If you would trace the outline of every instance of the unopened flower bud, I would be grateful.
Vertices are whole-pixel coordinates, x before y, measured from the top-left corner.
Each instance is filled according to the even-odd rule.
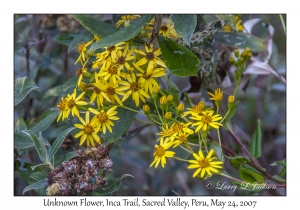
[[[150,113],[150,107],[146,104],[144,105],[143,106],[143,110],[146,115],[149,115]]]
[[[167,97],[167,101],[170,102],[172,102],[173,98],[173,96],[172,95],[168,95]]]
[[[184,104],[182,103],[180,103],[177,108],[176,113],[178,115],[179,115],[183,112],[184,108]]]
[[[239,50],[237,48],[234,52],[236,58],[238,58],[240,54]]]
[[[172,117],[172,113],[170,112],[166,112],[165,117],[167,120],[171,119]]]
[[[235,63],[235,61],[233,57],[230,57],[229,59],[229,63],[232,65],[236,64]]]
[[[167,98],[164,96],[163,95],[160,99],[160,105],[161,109],[164,109],[162,110],[166,109]]]
[[[246,57],[248,52],[246,51],[244,51],[241,53],[241,57],[245,58]]]
[[[252,57],[252,53],[250,52],[248,52],[246,57],[244,58],[247,60],[248,60]]]
[[[232,95],[231,94],[228,98],[228,108],[232,108],[234,104],[234,96]]]
[[[159,93],[160,87],[156,85],[153,87],[152,97],[155,101],[156,100],[158,96],[158,91]]]
[[[82,75],[87,78],[91,78],[92,76],[93,75],[89,72],[86,72]]]
[[[248,47],[246,47],[245,50],[246,51],[250,52],[251,49]]]

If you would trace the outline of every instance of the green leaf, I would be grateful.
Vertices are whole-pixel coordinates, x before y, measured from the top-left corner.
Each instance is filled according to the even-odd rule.
[[[20,117],[17,121],[15,127],[15,132],[18,133],[19,133],[24,130],[27,130],[27,127],[25,121],[24,122],[23,118]]]
[[[76,33],[62,33],[64,34],[60,34],[54,37],[53,36],[53,40],[61,44],[69,46],[73,40],[78,34]]]
[[[239,170],[240,176],[243,181],[246,181],[252,183],[259,181],[257,182],[264,182],[264,178],[262,174],[254,168],[251,166],[245,164],[241,164]]]
[[[230,160],[231,165],[237,168],[239,168],[240,164],[242,163],[246,163],[250,161],[250,160],[246,158],[243,156],[234,156],[236,157],[231,157]]]
[[[93,191],[92,195],[97,195],[97,196],[110,194],[114,192],[119,189],[119,188],[121,184],[122,179],[126,177],[131,177],[135,178],[131,175],[129,174],[125,174],[120,178],[114,178],[111,176],[107,177],[107,186],[104,188],[99,188],[94,191]]]
[[[196,27],[197,21],[197,17],[196,15],[192,15],[176,14],[177,15],[172,15],[172,21],[174,22],[174,26],[176,31],[181,38],[190,46],[190,40],[193,33]]]
[[[282,165],[285,169],[286,167],[286,159],[283,160],[274,162],[275,163],[270,164],[270,166],[277,166]]]
[[[77,156],[79,156],[74,152],[69,152],[67,153],[60,159],[56,162],[55,161],[55,166],[60,166],[62,162],[68,161],[73,158]]]
[[[260,124],[260,120],[257,121],[258,124],[256,129],[252,137],[251,143],[250,144],[250,148],[249,150],[251,154],[254,158],[259,158],[261,156],[262,152],[262,144],[261,139],[262,141],[262,136]]]
[[[60,85],[52,88],[50,89],[44,94],[43,99],[47,98],[48,97],[54,96],[55,97],[60,96],[64,96],[73,92],[73,91],[76,86],[76,82],[77,83],[78,78],[77,76],[68,80],[64,85]]]
[[[143,129],[147,127],[150,125],[144,125],[142,126],[141,126],[133,130],[128,132],[128,133],[125,134],[127,135],[122,136],[120,140],[128,141],[133,138],[137,135],[143,130],[145,130]]]
[[[105,47],[114,45],[121,42],[126,41],[136,36],[142,29],[145,25],[145,24],[150,22],[154,15],[150,14],[152,15],[145,15],[143,16],[127,27],[125,27],[118,31],[106,37],[95,43],[93,43],[87,53],[90,53],[97,49]]]
[[[51,159],[55,154],[60,147],[65,138],[69,133],[70,132],[74,129],[76,128],[74,127],[70,127],[72,128],[69,128],[63,131],[55,140],[50,151],[49,159]]]
[[[37,171],[39,172],[35,172],[31,173],[29,177],[28,176],[28,180],[29,184],[32,184],[36,182],[40,181],[44,179],[48,176],[48,172],[44,171]]]
[[[34,82],[34,81],[29,78],[25,77],[21,77],[15,84],[14,87],[14,106],[15,106],[21,102],[26,96],[28,94],[33,90],[38,89],[38,88]]]
[[[40,132],[42,132],[51,125],[51,124],[57,117],[59,113],[59,111],[57,110],[52,110],[46,113],[48,114],[33,127],[31,129],[32,132],[36,134]]]
[[[227,119],[231,119],[235,114],[237,109],[237,105],[241,102],[238,101],[234,103],[229,112],[226,118]]]
[[[21,132],[29,136],[34,143],[34,145],[39,155],[42,162],[45,163],[46,163],[46,160],[48,160],[47,155],[47,153],[43,138],[40,138],[42,136],[39,136],[39,139],[31,130],[25,130],[27,131],[23,131]]]
[[[286,180],[282,178],[277,175],[272,176],[273,179],[279,182],[286,182]]]
[[[222,44],[233,47],[241,49],[246,49],[244,48],[248,47],[252,50],[250,51],[258,52],[263,51],[267,51],[266,47],[264,45],[264,40],[261,39],[253,35],[242,33],[244,32],[237,32],[239,33],[231,32],[217,32],[214,37],[216,41]]]
[[[111,133],[107,129],[106,134],[101,133],[101,139],[104,139],[105,144],[114,142],[118,140],[124,133],[126,133],[131,124],[135,117],[137,113],[121,107],[116,109],[117,112],[119,112],[115,115],[121,119],[117,121],[116,121],[112,127],[113,132]],[[124,106],[126,106],[132,109],[137,110],[137,108],[134,101],[129,99],[124,102]]]
[[[15,131],[14,136],[14,148],[21,149],[28,148],[34,146],[34,143],[29,136],[25,134],[21,132],[22,133],[16,133]]]
[[[91,34],[88,30],[84,30],[78,34],[71,42],[68,48],[68,53],[77,46],[80,41],[81,43],[81,39],[82,40],[87,36],[91,35]]]
[[[79,21],[79,23],[83,26],[89,31],[94,34],[98,35],[99,37],[103,38],[112,34],[118,31],[118,29],[111,25],[102,21],[100,21],[91,17],[87,15],[79,14],[75,14],[77,15],[73,15],[75,19]]]
[[[166,65],[171,72],[177,76],[185,77],[188,76],[197,76],[197,73],[200,65],[200,61],[196,55],[188,49],[176,43],[170,39],[166,37],[162,36],[158,36],[158,40],[160,48],[161,48],[162,56],[166,64]]]
[[[224,157],[222,149],[219,144],[213,141],[210,143],[210,149],[214,149],[216,153],[216,155],[218,158],[220,160],[224,162]]]
[[[45,168],[50,169],[50,165],[48,164],[38,164],[40,165],[31,166],[32,170],[39,169],[45,170],[43,169]]]
[[[48,179],[44,179],[40,181],[39,181],[28,186],[23,190],[22,194],[23,194],[28,191],[30,190],[43,188],[44,187],[48,185],[47,180]]]

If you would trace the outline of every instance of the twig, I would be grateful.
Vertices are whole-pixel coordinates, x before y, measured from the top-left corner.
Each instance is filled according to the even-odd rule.
[[[155,15],[155,20],[152,32],[152,35],[151,36],[149,45],[154,42],[155,42],[159,33],[161,25],[161,23],[163,15]]]

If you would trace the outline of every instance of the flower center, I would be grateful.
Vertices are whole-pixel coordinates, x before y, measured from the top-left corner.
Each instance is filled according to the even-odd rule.
[[[126,57],[122,56],[118,58],[118,62],[121,66],[122,65],[125,63],[125,58]]]
[[[100,112],[97,116],[98,119],[100,123],[103,123],[108,120],[108,115],[106,113],[102,112]]]
[[[68,102],[67,99],[63,98],[65,99],[60,100],[62,101],[56,106],[62,111],[64,111],[66,106]]]
[[[114,65],[112,66],[108,69],[108,72],[111,74],[117,74],[118,73],[118,69],[117,66]]]
[[[150,77],[151,79],[151,74],[149,75],[147,75],[146,71],[143,75],[143,79],[144,77],[147,81]]]
[[[201,168],[205,168],[210,166],[210,164],[208,160],[207,159],[203,159],[198,161]]]
[[[83,132],[88,135],[90,135],[94,132],[94,128],[89,124],[86,124],[83,129]]]
[[[202,119],[201,120],[203,124],[207,124],[211,122],[212,122],[211,116],[204,114],[203,116],[202,114]]]
[[[115,89],[112,87],[108,87],[106,90],[107,94],[112,95],[116,94],[115,93]]]
[[[78,52],[80,53],[84,50],[85,46],[85,43],[82,43],[78,45],[77,48]]]
[[[76,75],[79,76],[83,73],[83,69],[81,68],[76,71]]]
[[[146,59],[149,61],[154,59],[154,57],[155,57],[153,52],[148,52],[146,55]]]
[[[110,52],[114,50],[115,50],[115,46],[110,46],[106,48],[108,49],[107,50]]]
[[[172,127],[172,129],[174,133],[179,132],[183,129],[184,125],[180,123],[175,123]]]
[[[186,143],[187,141],[187,139],[185,135],[181,135],[183,136],[179,136],[179,141],[182,143]]]
[[[93,90],[98,96],[100,93],[100,89],[94,86],[93,89]]]
[[[68,106],[71,110],[75,105],[76,104],[74,99],[72,99],[68,101]]]
[[[132,82],[130,86],[130,89],[133,91],[138,91],[139,89],[139,83],[137,82]]]
[[[166,26],[161,26],[161,30],[164,32],[168,31],[168,27]]]
[[[162,157],[165,153],[165,149],[161,146],[160,145],[155,149],[155,153],[158,157]]]

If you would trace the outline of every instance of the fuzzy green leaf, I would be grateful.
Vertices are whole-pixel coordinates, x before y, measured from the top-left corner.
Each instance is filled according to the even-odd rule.
[[[166,37],[162,36],[158,36],[158,40],[160,48],[161,48],[162,56],[166,64],[166,65],[171,72],[177,76],[185,77],[188,76],[197,76],[197,73],[200,66],[200,61],[198,57],[192,52],[188,49],[176,43],[170,39]]]
[[[234,156],[236,157],[231,157],[230,160],[231,165],[237,168],[239,168],[239,167],[241,163],[245,163],[249,162],[249,159],[246,158],[242,156]]]
[[[30,130],[26,130],[21,132],[29,136],[30,138],[34,143],[34,145],[39,155],[42,162],[45,163],[47,162],[45,161],[49,159],[48,158],[47,153],[45,145],[43,138],[42,139],[40,135],[39,138]]]
[[[54,87],[50,89],[44,94],[43,99],[47,98],[48,97],[55,96],[53,97],[60,96],[66,96],[67,94],[71,94],[76,86],[76,82],[77,84],[78,77],[76,76],[77,77],[73,77],[68,80],[67,80],[65,84]]]
[[[39,134],[37,133],[42,132],[51,125],[51,124],[57,117],[59,113],[59,111],[57,110],[52,110],[46,113],[48,114],[34,126],[31,129],[32,132],[36,134]]]
[[[15,131],[14,136],[14,148],[21,149],[22,149],[34,146],[34,143],[29,136],[21,132],[19,133],[17,133]]]
[[[143,16],[127,27],[125,27],[114,33],[104,38],[97,42],[92,44],[88,52],[86,53],[89,53],[101,48],[114,45],[121,42],[126,41],[134,37],[142,30],[145,25],[145,24],[150,22],[154,15],[145,15]]]
[[[76,128],[74,127],[70,127],[72,128],[69,128],[63,131],[55,140],[50,151],[50,153],[49,158],[51,159],[55,154],[60,147],[65,138],[69,133],[70,132],[74,129]]]
[[[234,33],[236,32],[217,32],[214,37],[216,41],[222,44],[233,47],[241,49],[246,49],[244,48],[248,47],[252,50],[250,51],[258,52],[263,51],[267,51],[266,47],[264,45],[264,40],[261,39],[253,35],[246,34],[242,32]]]
[[[21,77],[15,84],[14,87],[14,106],[15,106],[21,102],[27,95],[28,94],[33,90],[38,89],[38,88],[34,82],[34,81],[29,78],[25,77]]]
[[[261,156],[262,152],[262,136],[260,124],[260,120],[257,121],[258,124],[256,129],[252,137],[252,139],[250,144],[250,148],[249,150],[251,154],[254,158],[259,158]]]
[[[23,190],[22,194],[23,194],[28,191],[30,190],[43,188],[44,187],[48,185],[47,180],[48,179],[44,179],[40,181],[39,181],[28,186]]]
[[[241,164],[239,170],[240,176],[242,180],[248,182],[252,183],[257,182],[264,182],[264,178],[262,174],[254,168],[251,166],[245,164]]]
[[[27,127],[25,121],[24,122],[23,118],[19,118],[16,123],[15,128],[15,132],[19,133],[24,130],[27,130]]]
[[[89,31],[94,34],[98,35],[99,37],[103,38],[112,34],[118,31],[118,29],[111,25],[102,21],[100,21],[91,17],[87,15],[81,14],[75,14],[77,15],[73,15],[75,19],[79,21],[79,23],[83,26]]]
[[[54,37],[53,36],[53,40],[61,44],[69,46],[73,40],[77,35],[77,33],[62,33],[64,34],[60,34]]]
[[[197,22],[197,17],[196,15],[188,14],[175,14],[177,15],[172,15],[172,21],[174,22],[174,26],[176,31],[181,38],[190,46],[190,40],[192,35],[195,30]]]

